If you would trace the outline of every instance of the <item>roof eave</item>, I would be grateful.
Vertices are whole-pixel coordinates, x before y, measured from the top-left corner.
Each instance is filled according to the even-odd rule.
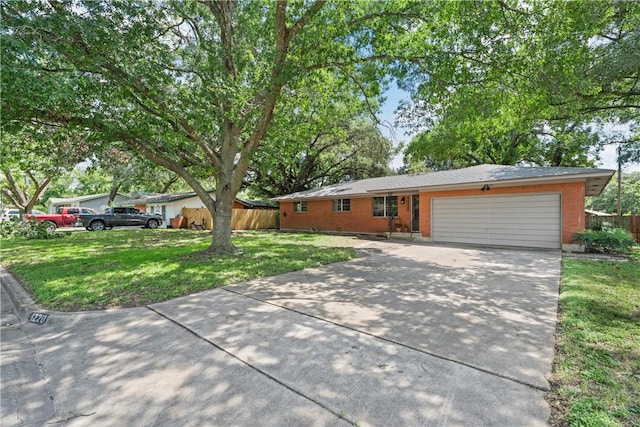
[[[277,203],[282,202],[306,201],[311,200],[329,200],[351,198],[362,197],[366,197],[371,194],[365,193],[353,193],[351,194],[335,194],[331,195],[311,196],[299,196],[293,197],[283,196],[275,198],[268,199]]]
[[[594,172],[540,177],[508,179],[500,180],[491,179],[455,184],[447,184],[423,186],[399,187],[375,190],[368,190],[364,193],[342,194],[333,194],[318,196],[303,196],[291,197],[285,196],[269,199],[278,202],[287,202],[311,200],[318,200],[353,197],[359,197],[375,195],[394,195],[403,193],[456,190],[471,189],[479,185],[488,184],[495,186],[532,185],[540,183],[558,183],[581,182],[585,182],[585,195],[589,196],[598,195],[606,186],[615,172],[614,170],[599,170]],[[601,185],[597,185],[592,182],[599,179],[603,179]]]
[[[597,196],[601,194],[604,189],[608,184],[614,175],[615,171],[611,170],[609,176],[601,175],[588,177],[585,183],[585,196]],[[598,180],[602,178],[606,178],[605,180],[600,182],[594,183],[593,180]]]
[[[544,177],[522,178],[498,180],[493,180],[489,179],[457,184],[447,184],[423,186],[406,187],[380,190],[371,190],[366,193],[371,194],[380,194],[416,192],[424,192],[424,190],[435,191],[440,191],[466,189],[474,188],[479,185],[488,184],[495,186],[505,186],[535,184],[544,182],[545,183],[586,182],[590,179],[599,178],[607,178],[603,188],[607,184],[615,171],[606,170],[587,174],[556,175]]]

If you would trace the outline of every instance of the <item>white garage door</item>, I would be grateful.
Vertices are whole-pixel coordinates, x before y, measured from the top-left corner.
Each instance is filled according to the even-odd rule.
[[[522,195],[488,196],[441,198],[433,198],[432,203],[432,241],[437,242],[445,242],[547,248],[561,248],[561,225],[560,194],[528,194]]]

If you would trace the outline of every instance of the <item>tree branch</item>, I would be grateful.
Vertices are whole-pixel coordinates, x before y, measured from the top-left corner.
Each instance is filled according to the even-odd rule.
[[[224,66],[234,80],[237,78],[237,72],[234,61],[233,42],[234,29],[233,28],[232,18],[235,5],[235,2],[224,0],[218,0],[216,1],[204,1],[203,3],[207,5],[218,22],[220,29],[220,41],[225,51],[224,60]]]
[[[234,169],[234,186],[240,188],[242,180],[248,169],[250,156],[257,148],[266,133],[268,126],[272,119],[276,102],[285,83],[283,79],[289,45],[291,41],[324,6],[326,0],[317,0],[293,26],[289,31],[286,26],[286,13],[287,1],[277,1],[275,16],[275,36],[276,52],[270,80],[268,90],[263,93],[263,105],[260,116],[249,137],[244,142],[240,154],[240,158]]]
[[[287,46],[293,38],[305,27],[312,18],[315,15],[322,9],[326,2],[326,0],[316,0],[314,3],[303,15],[286,33],[286,41]],[[286,2],[285,7],[286,9]]]
[[[211,212],[215,212],[215,202],[196,178],[191,174],[180,164],[152,150],[144,143],[128,135],[121,133],[115,134],[119,139],[149,160],[178,174],[192,188]]]
[[[186,137],[192,140],[203,150],[205,154],[216,168],[220,168],[222,164],[221,158],[217,154],[197,133],[194,127],[183,118],[179,117],[160,96],[156,95],[143,83],[141,79],[134,79],[131,75],[115,65],[118,61],[110,61],[108,57],[97,66],[108,72],[109,76],[113,79],[123,82],[132,90],[139,95],[153,102],[165,116],[154,111],[148,105],[146,110],[153,113],[168,122],[174,131],[178,130],[177,126],[179,126]],[[84,51],[87,56],[90,56],[91,50],[88,44],[84,41],[79,32],[75,32],[72,43],[75,44]],[[65,53],[66,58],[74,65],[80,65],[82,59],[68,53]],[[59,13],[66,13],[62,5],[53,0],[49,0],[52,7]],[[226,10],[231,8],[231,2],[221,1],[216,3]],[[138,103],[142,108],[146,105],[138,98]],[[213,3],[207,2],[212,8]]]
[[[179,28],[186,20],[185,18],[182,18],[180,22],[176,24],[170,26],[153,38],[153,40],[155,40],[159,39],[169,32],[175,29],[175,28]]]

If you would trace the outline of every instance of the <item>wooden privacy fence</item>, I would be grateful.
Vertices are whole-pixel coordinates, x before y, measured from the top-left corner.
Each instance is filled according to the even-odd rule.
[[[233,209],[232,216],[232,229],[238,230],[279,229],[279,210],[255,209]],[[210,230],[213,228],[213,220],[209,212],[206,208],[182,208],[182,214],[186,219],[185,223],[187,228],[192,224],[203,227],[203,229]]]
[[[587,229],[597,229],[601,228],[603,223],[608,223],[613,224],[617,227],[627,229],[635,238],[636,242],[640,242],[640,215],[624,216],[597,216],[587,215],[585,224]]]
[[[232,218],[232,229],[239,230],[277,229],[279,228],[279,210],[265,209],[233,209]]]
[[[197,226],[201,226],[203,229],[210,230],[213,228],[213,221],[208,209],[204,208],[182,208],[182,216],[186,218],[184,225],[188,228],[192,227],[193,225]]]

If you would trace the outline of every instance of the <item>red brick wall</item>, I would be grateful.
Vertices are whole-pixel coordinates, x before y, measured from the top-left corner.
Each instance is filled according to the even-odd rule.
[[[307,202],[307,212],[293,213],[293,202],[280,202],[280,229],[331,231],[378,233],[388,231],[388,218],[372,217],[372,197],[351,198],[351,212],[333,212],[333,200],[316,200]],[[492,187],[489,193],[483,193],[479,189],[442,191],[438,192],[420,193],[419,229],[423,237],[430,237],[431,232],[430,223],[431,218],[430,211],[432,197],[449,197],[509,194],[544,193],[561,193],[562,209],[562,237],[563,243],[570,243],[572,234],[576,231],[583,230],[585,225],[584,212],[584,182],[579,182],[560,184],[549,184],[507,187]],[[399,220],[403,225],[410,226],[411,214],[410,208],[411,194],[399,194]],[[404,195],[406,203],[402,205],[400,201]]]
[[[388,231],[388,217],[373,217],[372,210],[372,196],[362,198],[351,198],[351,210],[347,212],[333,212],[333,200],[316,200],[307,202],[307,212],[294,213],[293,208],[294,202],[280,202],[280,229],[309,230],[313,228],[319,231],[338,231],[372,233],[380,233]],[[411,213],[410,208],[411,195],[401,193],[398,197],[398,221],[403,225],[410,226]],[[405,205],[400,202],[403,196],[405,197]]]

